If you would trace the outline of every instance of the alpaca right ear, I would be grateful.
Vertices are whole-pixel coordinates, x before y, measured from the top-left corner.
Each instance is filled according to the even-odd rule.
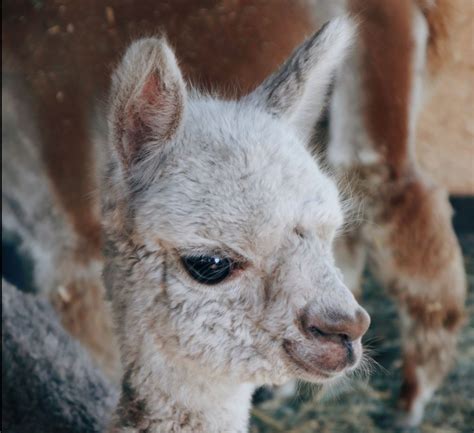
[[[177,134],[182,123],[186,100],[186,92],[185,85],[174,54],[164,39],[152,38],[137,40],[130,46],[113,76],[111,96],[111,110],[109,114],[110,138],[117,152],[125,172],[129,172],[137,162],[153,156],[169,141]]]
[[[328,89],[335,75],[338,68],[342,63],[355,37],[356,26],[352,19],[345,17],[339,17],[327,23],[317,32],[301,44],[278,70],[270,76],[258,87],[243,99],[261,107],[275,116],[284,119],[294,126],[296,130],[304,140],[308,140],[324,106]]]

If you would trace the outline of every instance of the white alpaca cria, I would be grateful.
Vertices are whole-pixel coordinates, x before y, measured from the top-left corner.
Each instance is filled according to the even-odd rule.
[[[248,96],[239,101],[225,101],[187,90],[172,50],[163,39],[143,39],[131,45],[113,78],[109,120],[110,143],[103,185],[103,209],[106,248],[105,283],[112,303],[121,349],[124,372],[121,398],[110,430],[114,432],[247,432],[251,392],[256,386],[267,383],[280,384],[294,377],[316,382],[330,381],[357,367],[362,355],[361,338],[370,323],[367,315],[343,283],[332,256],[331,243],[343,219],[335,184],[322,172],[305,147],[311,134],[306,126],[315,124],[308,114],[317,115],[331,77],[354,35],[353,25],[346,19],[338,19],[304,42],[275,74]],[[319,103],[307,94],[318,95]]]

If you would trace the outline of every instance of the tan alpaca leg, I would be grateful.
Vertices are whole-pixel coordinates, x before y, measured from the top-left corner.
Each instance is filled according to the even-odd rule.
[[[440,385],[453,363],[456,347],[457,334],[456,329],[449,329],[442,325],[434,326],[428,325],[419,321],[415,314],[407,312],[405,308],[401,306],[402,335],[403,347],[403,382],[400,395],[400,407],[402,411],[399,423],[404,426],[415,426],[421,423],[424,413],[425,407],[431,398],[434,392]]]
[[[454,356],[456,335],[463,312],[465,292],[465,278],[460,250],[451,226],[451,212],[446,195],[437,187],[424,180],[417,171],[414,156],[417,117],[422,101],[432,51],[446,36],[444,31],[435,31],[446,15],[438,2],[420,8],[410,0],[396,1],[350,0],[347,8],[360,19],[359,44],[337,78],[331,105],[331,129],[327,160],[340,172],[346,172],[363,204],[364,216],[367,221],[363,229],[363,237],[369,247],[369,253],[375,269],[398,303],[402,320],[404,363],[404,383],[402,393],[407,424],[420,423],[425,404],[448,370]]]
[[[466,284],[461,252],[451,224],[451,209],[445,192],[415,175],[413,179],[407,181],[402,185],[392,186],[383,192],[387,198],[384,202],[384,207],[374,219],[375,223],[365,227],[370,232],[367,238],[371,240],[370,253],[375,269],[398,304],[401,318],[403,354],[403,384],[401,394],[401,407],[404,412],[402,422],[406,425],[415,425],[421,422],[426,404],[447,373],[453,362],[458,331],[463,318]]]

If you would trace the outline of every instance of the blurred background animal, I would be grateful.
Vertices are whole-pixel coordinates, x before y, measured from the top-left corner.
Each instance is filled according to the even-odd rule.
[[[12,243],[18,243],[22,259],[28,256],[33,265],[32,277],[23,284],[51,296],[66,328],[88,347],[109,375],[119,378],[119,364],[101,279],[103,260],[98,190],[99,143],[105,129],[100,101],[105,97],[112,69],[128,42],[140,36],[164,32],[177,53],[185,79],[227,97],[245,95],[281,63],[296,45],[329,18],[350,12],[360,22],[357,47],[335,77],[326,112],[314,127],[314,149],[354,202],[353,224],[338,242],[337,255],[347,283],[357,293],[366,259],[399,305],[404,337],[404,383],[402,395],[407,424],[415,424],[421,421],[424,406],[448,370],[454,356],[456,337],[463,315],[465,281],[459,248],[450,223],[451,213],[445,192],[420,170],[415,151],[415,129],[426,88],[447,57],[445,46],[450,28],[449,1],[325,1],[257,1],[181,2],[52,2],[7,1],[2,5],[3,83],[2,107],[3,121],[2,197],[4,237]]]

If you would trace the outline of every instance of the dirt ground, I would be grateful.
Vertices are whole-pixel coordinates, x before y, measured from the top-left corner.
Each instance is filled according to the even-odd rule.
[[[358,433],[383,433],[400,431],[394,427],[396,412],[396,398],[400,384],[400,344],[395,307],[384,295],[373,279],[367,276],[364,283],[364,294],[362,302],[372,316],[372,324],[365,341],[369,344],[372,356],[379,364],[369,378],[352,380],[350,385],[332,395],[321,391],[303,386],[294,397],[286,399],[273,398],[255,406],[253,411],[251,433]],[[467,305],[469,322],[463,330],[460,341],[458,361],[441,388],[435,395],[427,409],[425,420],[419,429],[407,430],[411,432],[432,433],[472,433],[474,429],[474,233],[461,235],[461,240],[465,255],[465,262],[468,275],[469,291]]]

